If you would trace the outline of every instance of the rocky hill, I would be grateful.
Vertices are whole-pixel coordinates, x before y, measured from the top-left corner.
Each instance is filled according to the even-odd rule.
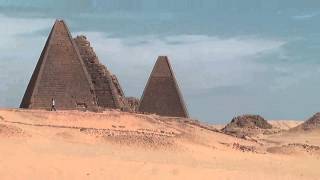
[[[238,116],[233,118],[230,123],[225,126],[222,130],[224,133],[238,137],[242,138],[248,136],[253,136],[262,133],[267,133],[272,129],[272,125],[267,122],[264,118],[258,115],[241,115],[243,116]]]

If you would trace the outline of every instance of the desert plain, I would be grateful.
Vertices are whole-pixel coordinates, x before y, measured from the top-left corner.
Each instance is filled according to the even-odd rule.
[[[159,179],[236,179],[240,180],[261,179],[279,179],[283,180],[308,179],[320,180],[320,129],[315,129],[308,131],[298,129],[290,130],[304,121],[282,120],[267,121],[274,127],[267,133],[263,133],[248,137],[237,137],[226,134],[221,130],[222,126],[202,123],[193,119],[161,117],[156,115],[136,114],[110,110],[99,113],[74,111],[62,111],[52,112],[41,110],[0,109],[0,180],[13,179],[44,179],[48,180],[55,179]]]

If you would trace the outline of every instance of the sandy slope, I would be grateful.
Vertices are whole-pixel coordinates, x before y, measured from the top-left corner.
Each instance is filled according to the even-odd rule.
[[[280,129],[287,130],[291,128],[295,127],[303,123],[303,121],[289,120],[270,120],[272,121],[268,121],[272,126]]]
[[[239,139],[186,122],[185,119],[176,120],[154,116],[139,115],[110,111],[98,114],[85,112],[55,112],[11,110],[0,110],[0,179],[320,179],[320,154],[316,151],[309,153],[303,149],[295,148],[291,151],[290,147],[281,149],[282,145],[286,145],[286,139],[292,143],[296,135],[283,133],[264,136],[256,142]],[[311,133],[299,134],[298,143],[309,141],[314,145],[320,145],[320,131]],[[269,152],[268,148],[279,148]]]

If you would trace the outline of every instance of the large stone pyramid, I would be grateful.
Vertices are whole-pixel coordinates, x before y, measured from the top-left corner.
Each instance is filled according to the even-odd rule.
[[[140,103],[139,110],[140,112],[144,112],[153,113],[164,116],[183,117],[188,117],[188,113],[181,94],[173,72],[171,66],[167,57],[165,56],[160,56],[157,60],[143,93]]]
[[[20,106],[22,108],[26,108],[49,109],[51,106],[51,99],[54,98],[57,109],[74,109],[83,108],[87,109],[94,108],[97,106],[95,93],[91,78],[80,55],[79,51],[75,44],[65,23],[61,20],[57,20],[52,29],[46,43],[27,88]]]

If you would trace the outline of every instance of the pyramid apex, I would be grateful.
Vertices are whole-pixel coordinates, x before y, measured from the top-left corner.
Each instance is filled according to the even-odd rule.
[[[64,20],[62,19],[56,19],[54,23],[54,26],[60,24],[62,24],[66,26],[67,28],[67,26]]]
[[[168,56],[164,55],[160,55],[160,57],[159,55],[156,61],[156,64],[161,64],[161,66],[167,66],[167,68],[171,69],[172,72],[171,64]]]
[[[158,61],[169,61],[169,60],[168,56],[162,55],[158,56],[157,62]]]
[[[60,19],[56,19],[54,22],[54,24],[57,24],[61,22],[61,20]]]
[[[151,75],[152,76],[172,76],[172,71],[171,66],[169,62],[169,60],[167,56],[158,56],[158,59],[157,59]]]
[[[64,22],[64,20],[62,19],[56,19],[55,23],[56,22]]]

